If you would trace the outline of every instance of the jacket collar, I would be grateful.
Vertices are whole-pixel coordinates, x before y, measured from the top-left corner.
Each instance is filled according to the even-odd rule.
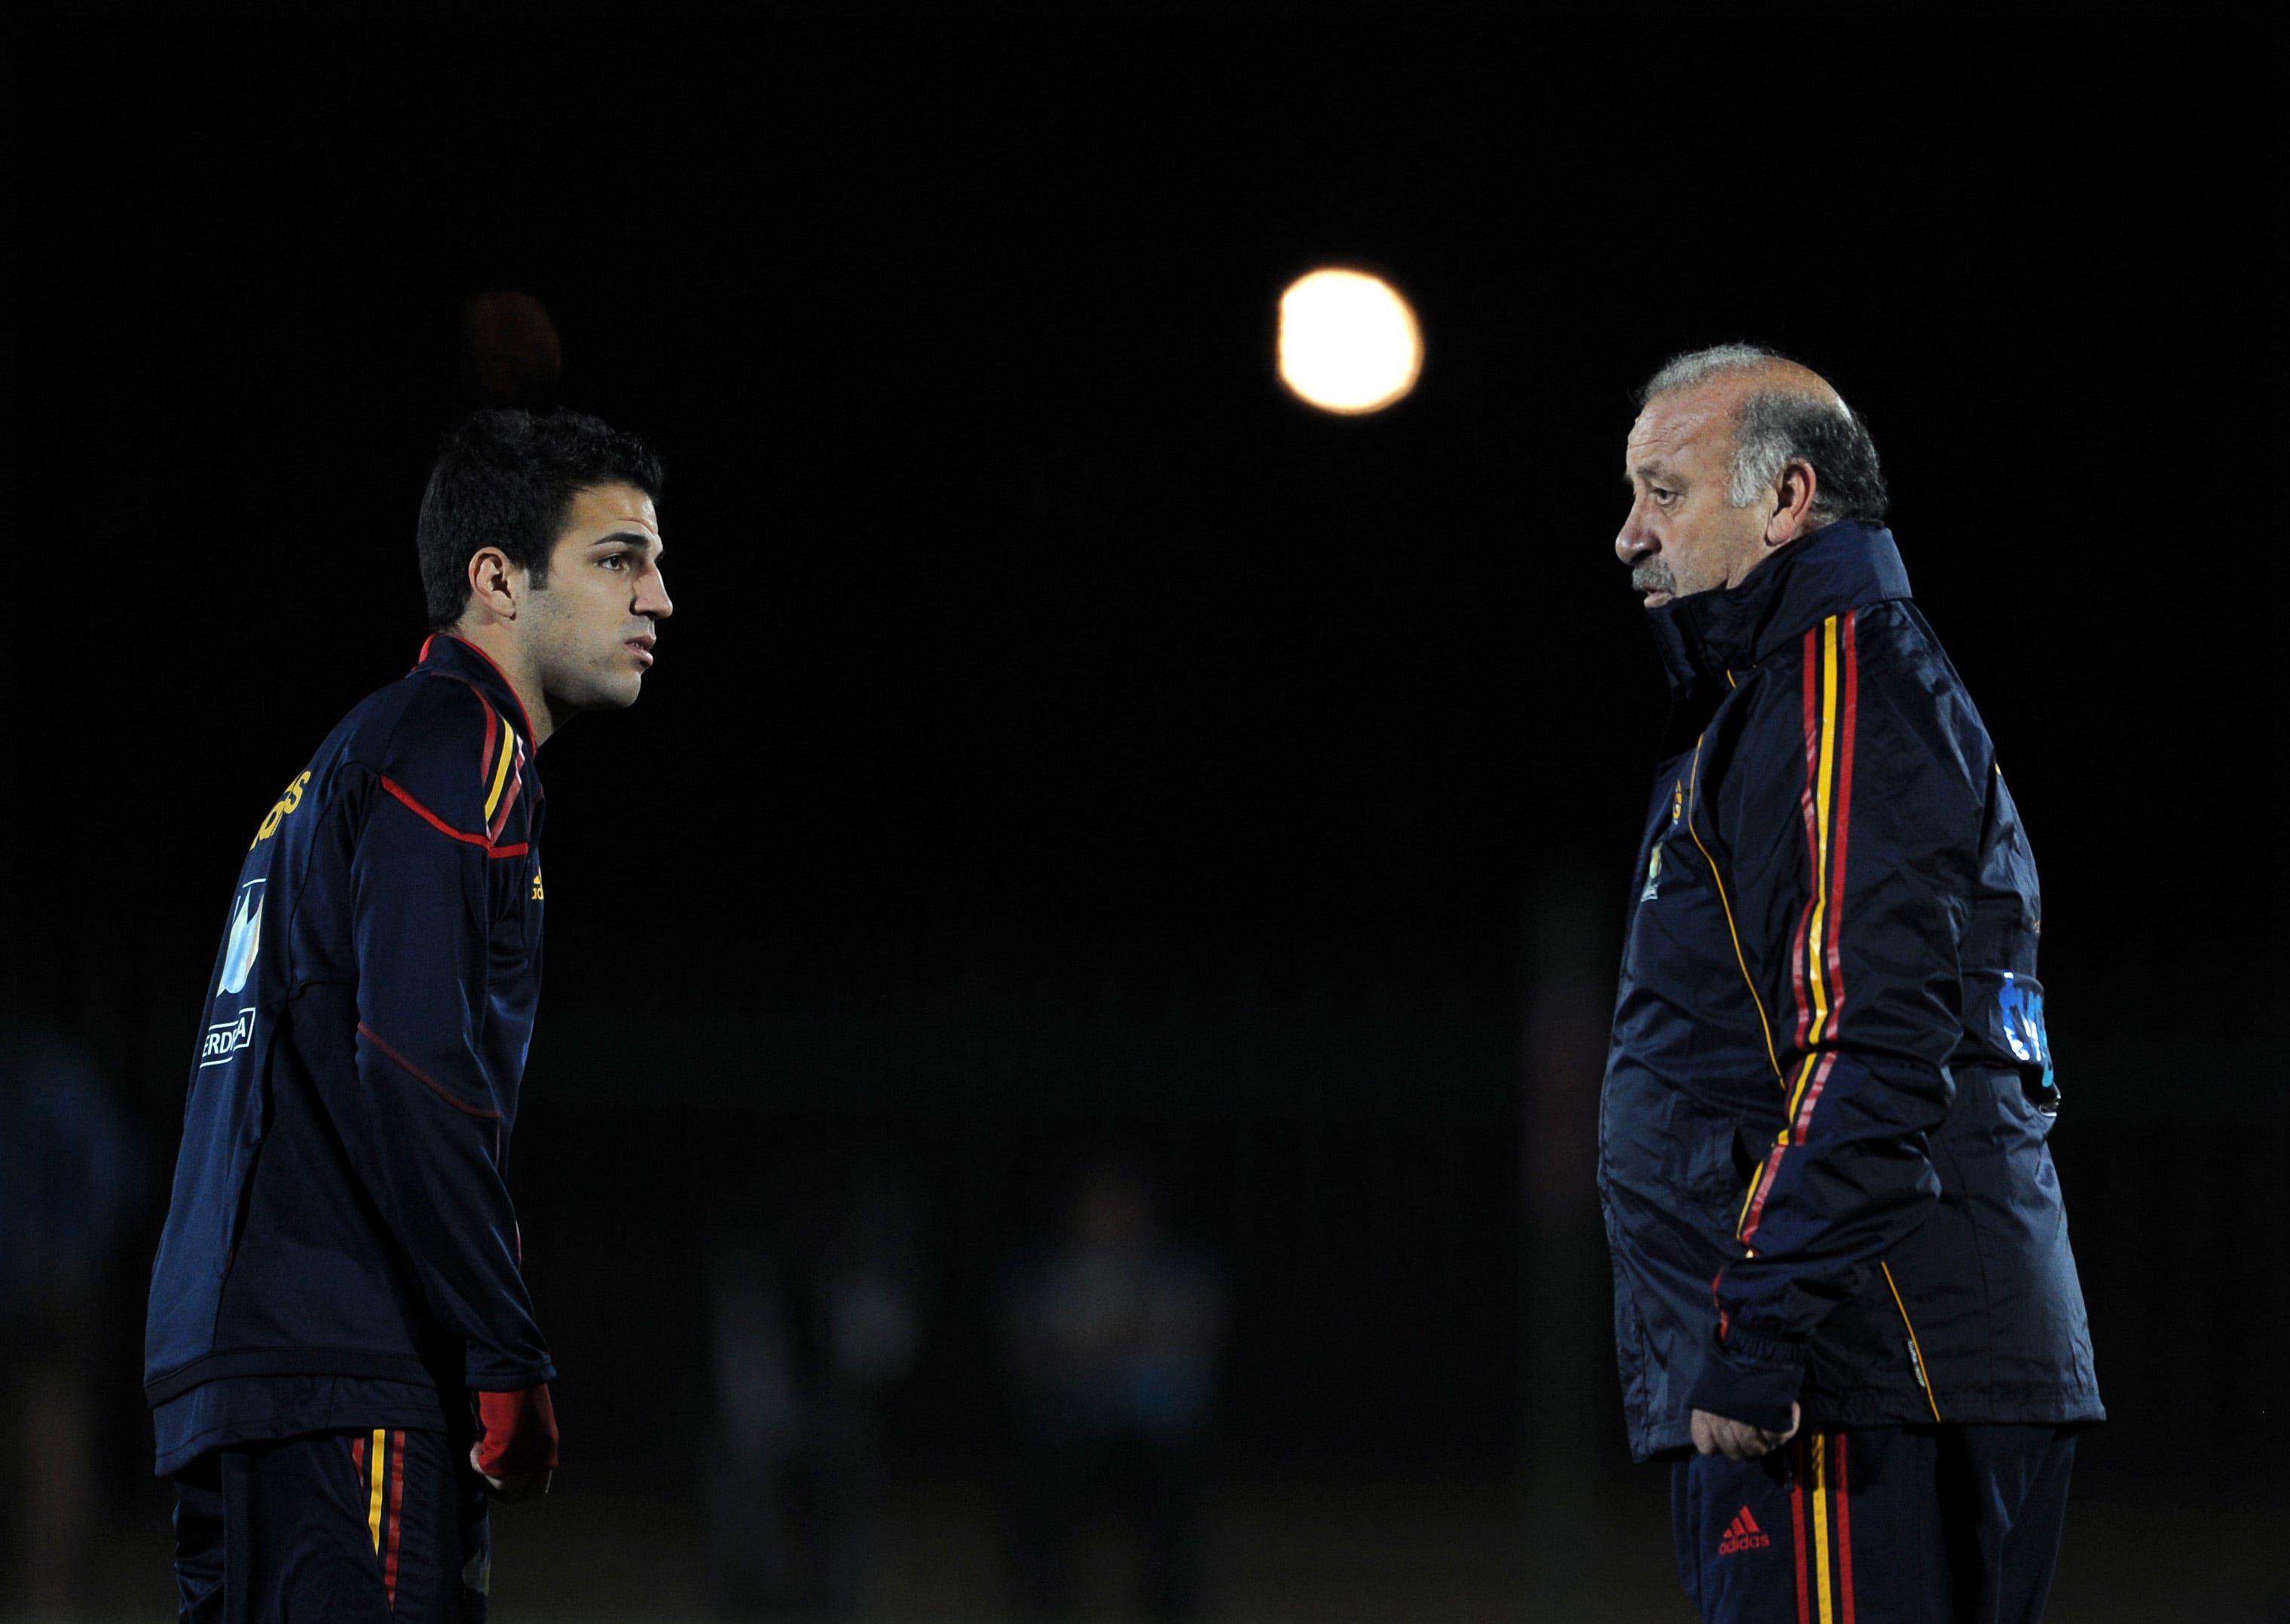
[[[1801,633],[1831,614],[1911,596],[1908,577],[1890,531],[1840,520],[1794,543],[1735,588],[1701,593],[1655,608],[1647,614],[1666,671],[1674,685],[1682,688],[1756,666]]]
[[[537,747],[529,716],[515,689],[495,661],[474,644],[451,633],[432,633],[418,654],[416,670],[453,677],[474,687],[505,716],[516,719],[530,760]]]

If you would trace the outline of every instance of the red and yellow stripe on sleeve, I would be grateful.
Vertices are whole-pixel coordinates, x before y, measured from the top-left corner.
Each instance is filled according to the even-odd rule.
[[[1799,796],[1806,842],[1807,895],[1794,932],[1790,954],[1795,1045],[1803,1057],[1783,1084],[1789,1092],[1789,1120],[1745,1196],[1737,1233],[1745,1244],[1754,1239],[1766,1200],[1789,1149],[1806,1143],[1815,1109],[1835,1060],[1834,1045],[1846,996],[1838,948],[1844,920],[1857,710],[1857,611],[1830,617],[1805,634],[1802,684],[1806,777]]]
[[[514,727],[500,718],[498,755],[493,756],[496,715],[489,702],[486,706],[486,751],[493,759],[490,769],[491,787],[483,809],[487,842],[497,843],[507,826],[510,813],[522,792],[524,760],[524,746]]]

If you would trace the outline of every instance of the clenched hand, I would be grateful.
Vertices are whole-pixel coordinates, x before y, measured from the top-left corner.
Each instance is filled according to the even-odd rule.
[[[1695,1448],[1701,1455],[1722,1454],[1731,1460],[1750,1460],[1760,1457],[1796,1436],[1801,1420],[1801,1408],[1792,1403],[1790,1425],[1787,1431],[1776,1432],[1696,1409],[1691,1413],[1691,1433]]]

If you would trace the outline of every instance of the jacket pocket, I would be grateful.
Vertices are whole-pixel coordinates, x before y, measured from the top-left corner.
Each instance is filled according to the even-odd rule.
[[[1880,1260],[1878,1266],[1878,1274],[1899,1318],[1899,1323],[1912,1374],[1930,1409],[1933,1420],[1937,1422],[1944,1420],[1933,1387],[1932,1374],[1926,1364],[1921,1341],[1897,1280],[1887,1260]]]
[[[1904,1247],[1870,1265],[1854,1297],[1830,1314],[1814,1334],[1806,1388],[1822,1401],[1814,1411],[1826,1421],[1869,1425],[1927,1422],[1947,1417],[1950,1405],[1939,1398],[1928,1339],[1935,1305],[1920,1300],[1926,1276],[1916,1236]]]

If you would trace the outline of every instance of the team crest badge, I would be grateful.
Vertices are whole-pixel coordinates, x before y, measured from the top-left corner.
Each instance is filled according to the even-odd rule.
[[[223,971],[217,993],[236,996],[244,991],[260,950],[262,900],[267,880],[248,880],[241,889],[234,912],[224,954]]]

